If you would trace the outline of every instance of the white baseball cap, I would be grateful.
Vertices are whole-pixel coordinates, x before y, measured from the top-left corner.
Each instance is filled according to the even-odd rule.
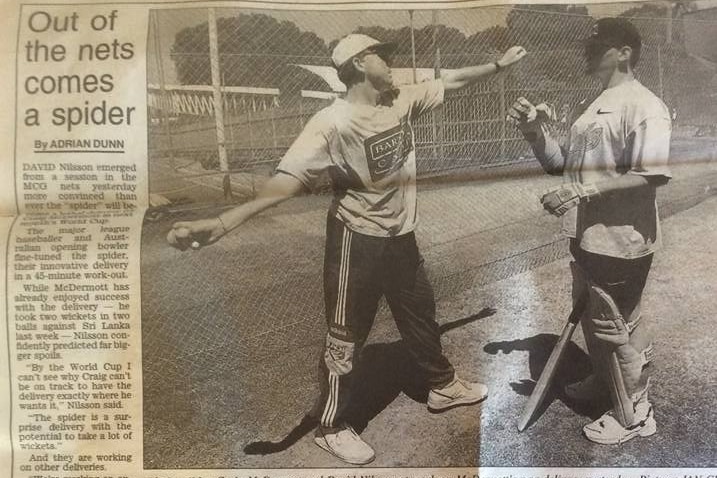
[[[364,34],[349,34],[340,40],[336,45],[333,50],[331,57],[334,66],[338,69],[349,60],[360,53],[370,48],[383,49],[390,51],[394,50],[396,46],[393,42],[382,42]]]

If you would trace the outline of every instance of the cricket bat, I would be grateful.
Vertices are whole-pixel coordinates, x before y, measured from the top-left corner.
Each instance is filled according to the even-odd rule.
[[[518,422],[518,430],[521,432],[525,430],[533,417],[536,411],[542,403],[552,382],[559,363],[568,343],[569,343],[583,311],[587,303],[589,296],[587,292],[582,295],[574,306],[564,327],[558,341],[554,347],[544,368],[528,401]]]

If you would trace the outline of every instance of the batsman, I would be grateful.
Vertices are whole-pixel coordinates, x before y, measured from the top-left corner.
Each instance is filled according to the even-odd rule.
[[[654,410],[648,396],[649,384],[648,368],[652,354],[652,346],[641,311],[641,298],[654,254],[660,247],[661,239],[656,199],[656,187],[666,184],[671,176],[668,166],[671,126],[669,111],[663,102],[635,78],[633,72],[640,58],[641,37],[634,25],[623,18],[602,18],[593,25],[592,34],[583,42],[587,73],[600,81],[603,90],[591,102],[583,101],[576,109],[564,148],[555,138],[551,125],[554,114],[546,104],[535,105],[521,97],[509,108],[509,119],[522,133],[547,174],[563,176],[563,185],[542,196],[542,205],[552,214],[563,217],[563,231],[569,239],[572,256],[573,303],[587,304],[581,309],[580,320],[594,373],[582,381],[566,386],[565,394],[572,400],[595,400],[609,394],[612,408],[595,421],[583,427],[584,434],[591,441],[602,444],[619,444],[636,437],[647,437],[657,432]]]

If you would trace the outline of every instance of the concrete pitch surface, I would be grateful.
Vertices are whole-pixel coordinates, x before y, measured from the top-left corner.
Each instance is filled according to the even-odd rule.
[[[581,436],[580,427],[605,410],[605,404],[576,408],[554,392],[538,421],[523,434],[516,431],[516,421],[569,313],[570,279],[565,257],[498,281],[473,286],[439,301],[437,315],[444,328],[443,341],[445,351],[463,377],[487,382],[492,394],[482,406],[457,409],[435,416],[425,410],[425,392],[410,382],[411,372],[392,320],[382,313],[363,352],[359,373],[364,384],[357,400],[356,426],[377,451],[376,467],[407,466],[629,466],[652,467],[717,465],[717,413],[714,408],[717,385],[714,317],[717,312],[717,284],[712,246],[717,240],[717,198],[712,197],[663,221],[664,249],[656,257],[645,294],[644,315],[655,335],[655,355],[652,396],[658,422],[658,435],[616,447],[593,445]],[[313,445],[312,423],[304,419],[316,392],[316,367],[323,331],[320,320],[310,340],[295,341],[282,352],[270,356],[238,355],[236,366],[218,373],[203,374],[189,365],[172,383],[154,383],[145,378],[145,468],[248,468],[337,467],[343,464]],[[578,329],[557,377],[559,385],[588,375],[589,364]],[[142,251],[155,279],[173,253],[154,239]],[[211,321],[214,308],[231,307],[222,296],[208,296],[191,313],[204,313]],[[322,215],[297,210],[312,226],[311,240],[319,239]],[[268,333],[265,346],[276,346],[288,337]],[[321,245],[311,247],[307,267],[321,255]],[[188,333],[184,339],[188,347],[200,337]],[[143,295],[155,293],[144,277]],[[203,281],[190,276],[196,290],[204,287]],[[425,233],[429,236],[449,233],[438,228]],[[237,326],[252,328],[250,316]],[[542,225],[524,231],[545,233]],[[199,262],[188,258],[190,272]],[[145,334],[152,331],[152,322],[147,322]],[[280,226],[287,218],[271,219]],[[171,299],[180,302],[184,299],[179,293]],[[229,357],[216,355],[217,363]]]

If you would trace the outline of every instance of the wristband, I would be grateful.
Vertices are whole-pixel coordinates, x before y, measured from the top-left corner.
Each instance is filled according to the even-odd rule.
[[[498,73],[502,68],[499,63],[498,61],[494,61],[493,64],[495,66],[496,70],[495,72]]]

